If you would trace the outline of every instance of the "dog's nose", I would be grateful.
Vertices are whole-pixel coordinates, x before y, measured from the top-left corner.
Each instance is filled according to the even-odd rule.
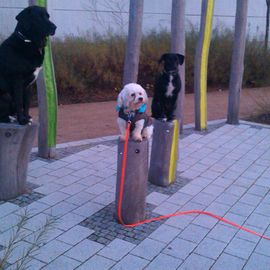
[[[139,97],[139,101],[143,101],[143,97]]]
[[[50,31],[50,35],[54,35],[56,31],[56,27],[57,28],[55,24],[51,23],[51,25],[50,29],[51,27]]]

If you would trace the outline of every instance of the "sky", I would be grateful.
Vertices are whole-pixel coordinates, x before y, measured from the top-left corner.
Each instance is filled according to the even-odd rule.
[[[58,26],[56,37],[62,37],[66,35],[82,35],[87,32],[91,34],[95,32],[102,34],[111,31],[127,33],[129,0],[48,0],[48,7],[52,19]],[[158,31],[162,29],[170,30],[171,0],[144,0],[143,32],[146,33],[154,29]],[[265,0],[249,0],[248,16],[248,33],[259,38],[264,35],[265,27],[265,23],[266,7]],[[0,12],[1,34],[5,36],[12,32],[16,23],[14,18],[21,8],[27,5],[28,0],[0,0]],[[234,19],[236,8],[236,0],[215,0],[215,6],[213,22],[214,26],[234,28]],[[201,4],[201,0],[186,0],[186,30],[192,25],[198,27],[200,19]],[[109,11],[114,9],[117,12],[122,11],[122,13],[112,17]]]

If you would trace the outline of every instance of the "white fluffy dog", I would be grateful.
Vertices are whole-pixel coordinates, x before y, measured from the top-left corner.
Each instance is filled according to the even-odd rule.
[[[147,92],[138,84],[134,83],[130,83],[126,85],[121,91],[118,96],[117,103],[117,111],[119,112],[117,122],[121,133],[120,137],[121,141],[125,139],[127,121],[131,121],[131,130],[130,128],[132,138],[136,141],[142,141],[142,138],[150,139],[152,135],[153,131],[152,119],[146,113],[146,105],[148,101]]]

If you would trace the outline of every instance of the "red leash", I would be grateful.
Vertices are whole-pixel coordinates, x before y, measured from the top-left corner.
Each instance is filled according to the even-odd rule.
[[[239,229],[247,232],[267,240],[270,240],[270,237],[263,235],[245,227],[239,225],[235,223],[223,218],[219,216],[206,211],[194,210],[185,211],[181,211],[170,214],[144,220],[133,224],[125,224],[122,219],[121,208],[122,206],[123,194],[125,175],[127,156],[128,143],[130,131],[130,122],[128,122],[126,130],[124,146],[123,155],[121,174],[119,195],[118,204],[118,218],[120,222],[123,226],[131,228],[134,227],[144,224],[165,219],[172,217],[190,214],[201,214],[209,216],[228,224]]]

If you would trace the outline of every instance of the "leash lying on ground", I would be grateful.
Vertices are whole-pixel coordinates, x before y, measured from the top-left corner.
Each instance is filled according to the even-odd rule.
[[[223,218],[210,212],[197,210],[181,211],[170,214],[148,219],[132,224],[125,224],[122,218],[121,210],[122,206],[124,183],[125,179],[125,175],[127,156],[128,143],[130,130],[130,121],[128,121],[126,131],[125,138],[123,155],[121,172],[121,176],[119,190],[119,194],[117,210],[118,217],[119,221],[123,226],[131,228],[136,227],[140,225],[153,222],[172,217],[191,214],[201,214],[206,215],[221,221],[239,229],[267,240],[270,240],[270,237],[268,237],[264,235],[247,228]]]

